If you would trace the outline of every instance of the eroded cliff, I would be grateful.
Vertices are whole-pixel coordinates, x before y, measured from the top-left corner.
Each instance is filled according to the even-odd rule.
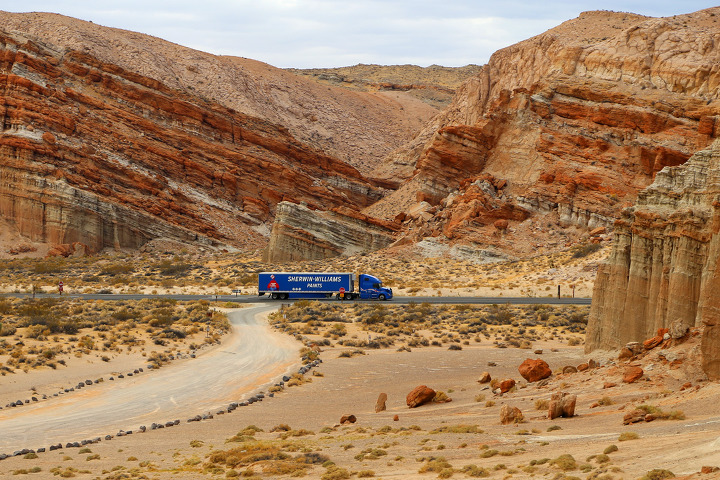
[[[302,260],[315,260],[339,256],[344,256],[375,251],[387,247],[393,240],[393,234],[399,230],[399,225],[394,223],[371,218],[347,207],[339,207],[326,211],[313,210],[304,205],[287,202],[283,202],[278,205],[269,244],[263,257],[266,261],[277,263]]]
[[[712,379],[720,378],[720,298],[717,294],[720,281],[720,141],[716,141],[712,147],[694,154],[684,166],[668,167],[660,171],[651,185],[639,193],[636,205],[625,209],[616,224],[612,252],[607,262],[598,271],[587,332],[586,350],[616,348],[632,341],[641,341],[654,336],[658,328],[668,328],[673,336],[680,337],[691,327],[704,327],[702,344],[704,369]]]
[[[297,140],[287,128],[168,86],[158,80],[101,60],[89,53],[31,40],[22,34],[0,33],[0,113],[3,122],[0,137],[0,215],[17,226],[20,233],[34,241],[57,243],[83,242],[94,252],[104,247],[137,247],[153,237],[164,236],[177,240],[251,247],[264,245],[276,204],[282,201],[306,202],[310,207],[327,209],[342,205],[355,209],[364,208],[380,198],[382,190],[350,165]]]
[[[462,192],[462,183],[485,173],[506,184],[504,191],[507,201],[533,214],[554,214],[559,224],[593,228],[611,225],[623,207],[633,204],[638,191],[650,184],[656,173],[666,166],[682,165],[692,153],[709,145],[720,132],[720,49],[716,46],[720,35],[720,7],[671,18],[651,18],[617,12],[587,12],[543,34],[496,52],[478,75],[462,85],[450,107],[439,116],[406,148],[395,153],[392,168],[414,174],[409,183],[367,211],[371,214],[391,219],[420,199],[438,207],[438,212],[445,210],[449,198]],[[443,232],[448,222],[435,217],[428,231]],[[458,239],[474,234],[475,225],[465,232],[454,229]],[[454,212],[444,212],[445,219],[453,218]],[[493,242],[486,234],[483,241]]]

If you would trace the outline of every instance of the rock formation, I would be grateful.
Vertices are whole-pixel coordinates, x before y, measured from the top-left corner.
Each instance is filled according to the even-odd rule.
[[[415,408],[430,402],[432,402],[435,396],[436,392],[432,389],[424,385],[420,385],[411,391],[406,397],[406,403],[409,408]]]
[[[374,219],[347,207],[339,207],[329,210],[313,210],[306,206],[289,202],[282,202],[277,207],[275,219],[267,248],[264,257],[266,261],[279,263],[288,261],[313,260],[379,250],[389,245],[393,240],[393,234],[399,229],[399,225],[386,221]]]
[[[477,207],[460,226],[451,219],[468,208],[456,199],[463,194],[463,183],[487,174],[492,176],[500,203],[496,217],[510,219],[510,226],[532,214],[553,214],[559,224],[586,227],[611,226],[623,207],[632,204],[640,190],[650,184],[662,167],[683,164],[693,152],[705,147],[720,133],[720,69],[720,49],[714,48],[720,25],[714,21],[720,10],[716,8],[665,19],[613,12],[587,12],[545,33],[496,52],[479,74],[461,86],[451,105],[402,151],[394,154],[398,168],[414,169],[412,180],[368,210],[370,214],[392,218],[421,200],[437,207],[433,218],[427,220],[423,235],[493,244],[500,241],[495,229],[484,219],[485,230],[472,220],[485,214]]]
[[[565,392],[557,392],[552,394],[548,409],[548,418],[551,420],[561,417],[569,418],[574,416],[577,399],[576,395]]]
[[[519,372],[524,379],[530,383],[536,382],[552,376],[552,372],[547,362],[541,359],[526,359],[518,368]]]
[[[500,422],[502,425],[515,424],[519,423],[523,421],[524,417],[521,411],[518,407],[512,407],[507,404],[503,404],[500,410]]]
[[[50,13],[18,13],[0,12],[2,29],[51,48],[59,55],[73,51],[88,53],[103,63],[114,65],[125,71],[138,73],[167,87],[195,97],[200,97],[238,112],[284,127],[293,138],[355,167],[365,175],[372,175],[385,156],[410,139],[438,111],[403,92],[385,93],[354,91],[313,81],[255,60],[228,56],[217,56],[171,43],[155,37],[128,31],[104,27],[100,25]]]
[[[265,243],[266,223],[273,217],[276,204],[284,200],[307,203],[311,208],[345,207],[357,210],[369,205],[382,196],[380,185],[364,178],[354,167],[297,140],[286,127],[241,112],[193,93],[191,88],[178,89],[153,78],[100,59],[89,47],[80,52],[51,42],[52,31],[43,31],[45,41],[28,40],[29,34],[9,32],[10,26],[36,28],[35,20],[63,24],[65,17],[35,14],[19,15],[3,14],[5,31],[0,31],[0,59],[2,131],[0,138],[0,214],[30,240],[59,244],[84,243],[94,252],[106,247],[138,247],[152,238],[165,237],[179,241],[254,247]],[[133,35],[74,21],[73,26],[81,25],[122,40]]]
[[[720,378],[720,298],[717,294],[720,282],[720,142],[716,141],[711,148],[698,152],[683,166],[667,167],[658,173],[654,183],[640,193],[636,206],[625,209],[616,224],[613,248],[606,264],[600,267],[595,285],[586,341],[586,351],[598,348],[619,348],[630,342],[642,342],[663,332],[684,332],[691,327],[704,327],[702,345],[704,370],[712,378]]]

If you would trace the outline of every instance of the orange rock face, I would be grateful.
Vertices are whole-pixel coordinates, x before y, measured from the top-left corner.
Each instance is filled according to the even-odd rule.
[[[682,165],[694,152],[709,145],[720,131],[720,72],[706,67],[720,63],[720,50],[709,47],[720,32],[720,26],[711,17],[720,13],[720,7],[683,16],[657,19],[616,12],[587,12],[543,34],[496,52],[479,75],[464,84],[448,109],[422,132],[409,148],[417,154],[414,180],[380,203],[403,205],[399,198],[415,188],[426,202],[439,206],[436,217],[428,221],[430,233],[438,223],[448,241],[467,240],[493,244],[494,230],[473,236],[487,202],[469,204],[458,199],[468,195],[463,188],[464,180],[486,174],[506,182],[493,205],[496,217],[509,220],[510,227],[531,215],[555,214],[560,225],[577,225],[593,229],[612,226],[623,207],[633,203],[639,191],[650,184],[662,167]],[[387,208],[388,219],[399,213]]]
[[[107,247],[138,247],[150,239],[162,237],[191,242],[251,246],[265,242],[254,228],[270,219],[279,201],[304,202],[312,208],[346,207],[357,210],[380,198],[380,190],[347,164],[297,141],[284,127],[230,109],[219,104],[172,89],[158,81],[101,61],[87,53],[50,49],[0,32],[0,82],[3,102],[0,108],[6,123],[0,141],[0,215],[14,223],[21,233],[32,240],[58,244],[85,243],[91,252]]]

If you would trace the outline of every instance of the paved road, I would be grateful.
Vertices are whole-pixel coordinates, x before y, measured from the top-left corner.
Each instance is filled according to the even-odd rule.
[[[439,297],[421,297],[396,297],[383,303],[394,304],[423,303],[440,304],[516,304],[520,305],[535,304],[562,305],[591,305],[591,298],[581,297],[576,298],[564,297],[560,298],[554,297],[461,297],[457,296]],[[150,298],[169,298],[181,301],[187,301],[206,300],[214,302],[263,303],[270,305],[279,305],[283,303],[293,302],[295,300],[271,300],[268,296],[246,295],[154,295],[132,294],[70,294],[62,295],[63,298],[78,298],[88,300],[138,300]],[[11,296],[21,298],[27,298],[32,296],[31,294],[17,293],[0,294],[0,296]],[[61,298],[56,294],[40,294],[36,298]],[[339,300],[333,299],[322,299],[322,301],[339,302]],[[356,300],[356,302],[372,302],[367,300]]]
[[[272,382],[299,364],[299,344],[291,337],[272,331],[257,315],[274,309],[276,304],[239,310],[229,314],[233,330],[222,346],[201,355],[194,359],[180,360],[153,372],[148,372],[113,382],[108,381],[38,403],[16,408],[0,410],[0,453],[11,453],[18,449],[45,447],[58,442],[78,441],[137,428],[141,425],[147,425],[179,419],[183,422],[195,415],[214,411],[230,402],[241,400],[245,394],[268,382]]]

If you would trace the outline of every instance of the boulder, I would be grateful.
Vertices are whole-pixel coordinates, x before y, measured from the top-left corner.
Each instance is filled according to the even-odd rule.
[[[343,415],[340,419],[340,424],[353,423],[357,421],[356,417],[354,415],[350,414],[351,415]]]
[[[559,417],[569,418],[574,416],[574,413],[577,399],[576,395],[563,392],[559,392],[553,394],[549,403],[548,414],[548,418],[552,420]]]
[[[514,379],[506,379],[501,382],[499,386],[500,393],[503,394],[508,392],[514,387],[515,387],[516,383]]]
[[[518,368],[520,375],[527,381],[531,383],[547,378],[553,374],[547,362],[541,359],[526,359]]]
[[[399,421],[399,415],[396,414],[395,416],[394,414],[393,421]]]
[[[568,374],[577,373],[578,371],[578,369],[574,366],[565,366],[564,368],[563,366],[562,373],[564,374]]]
[[[623,377],[623,383],[633,383],[642,377],[644,373],[642,368],[638,366],[628,366],[625,370]]]
[[[387,393],[380,393],[376,402],[375,409],[376,413],[387,410],[386,409]]]
[[[478,383],[483,384],[488,383],[492,380],[491,376],[489,372],[483,372],[478,380]]]
[[[626,360],[630,359],[634,356],[632,351],[628,348],[627,347],[623,347],[620,351],[618,356],[618,360]]]
[[[508,229],[509,225],[509,223],[507,219],[497,219],[493,224],[495,228],[499,231],[504,231]]]
[[[436,392],[432,389],[424,385],[420,385],[411,391],[406,397],[406,401],[407,405],[411,408],[415,408],[425,404],[431,402],[435,396]]]
[[[647,414],[644,410],[640,409],[636,409],[632,411],[625,414],[623,418],[623,424],[626,425],[640,422],[644,422]]]
[[[656,347],[662,343],[663,341],[663,337],[661,336],[656,336],[646,340],[643,342],[643,346],[646,350],[650,350]]]
[[[506,425],[514,423],[520,423],[524,418],[522,413],[520,409],[516,407],[512,407],[506,404],[501,407],[500,414],[500,421],[502,425]]]

